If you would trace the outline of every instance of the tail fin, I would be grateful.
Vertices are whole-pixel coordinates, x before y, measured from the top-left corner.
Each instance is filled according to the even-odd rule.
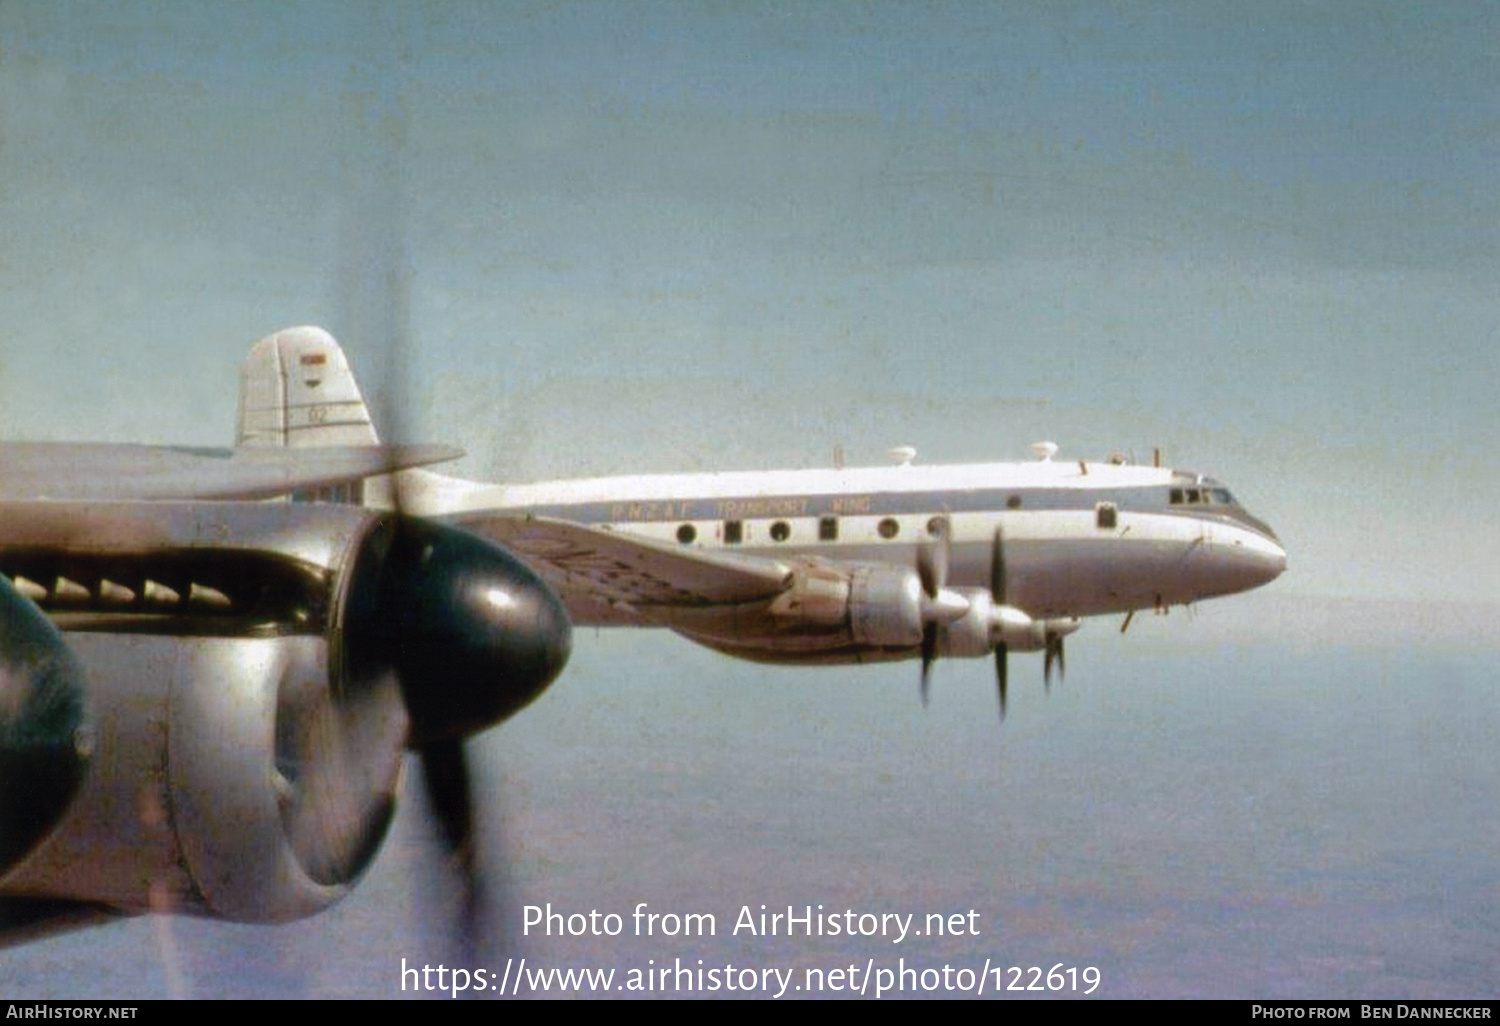
[[[298,448],[376,445],[379,441],[368,410],[340,346],[329,333],[318,327],[302,326],[276,332],[256,343],[242,366],[236,445]]]
[[[315,326],[300,326],[273,333],[256,344],[242,365],[236,446],[306,448],[333,446],[366,446],[380,444],[366,405],[340,346],[328,332]],[[291,494],[292,501],[314,501],[347,504],[389,504],[390,478],[382,477],[313,489],[299,489]]]

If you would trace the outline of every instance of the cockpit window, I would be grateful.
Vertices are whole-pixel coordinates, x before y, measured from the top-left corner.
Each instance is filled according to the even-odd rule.
[[[1234,505],[1235,501],[1230,492],[1222,487],[1188,488],[1173,487],[1169,491],[1169,501],[1170,505],[1195,504],[1209,504]]]

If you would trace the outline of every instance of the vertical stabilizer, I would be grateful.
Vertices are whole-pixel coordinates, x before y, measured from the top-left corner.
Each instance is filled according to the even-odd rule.
[[[329,333],[318,327],[302,326],[276,332],[256,343],[242,366],[236,445],[300,448],[332,446],[364,446],[378,444],[378,438],[368,410],[340,346]]]

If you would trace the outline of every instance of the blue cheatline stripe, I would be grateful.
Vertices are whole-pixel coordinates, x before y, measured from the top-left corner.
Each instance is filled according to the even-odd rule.
[[[872,517],[948,513],[1049,512],[1092,511],[1100,503],[1113,503],[1124,513],[1168,514],[1216,522],[1231,521],[1275,540],[1269,527],[1236,505],[1171,505],[1167,484],[1141,487],[1085,489],[1075,488],[997,488],[933,491],[851,493],[640,500],[549,504],[511,510],[587,524],[789,519],[825,517]]]

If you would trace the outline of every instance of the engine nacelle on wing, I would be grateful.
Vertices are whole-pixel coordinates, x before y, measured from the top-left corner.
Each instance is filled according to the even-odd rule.
[[[885,648],[921,645],[923,630],[923,592],[918,574],[913,570],[891,565],[873,565],[856,567],[849,576],[847,613],[850,634],[856,644]]]
[[[129,911],[185,912],[246,921],[278,921],[312,914],[343,896],[368,866],[391,820],[405,746],[462,738],[509,715],[541,692],[566,661],[570,631],[560,601],[514,557],[461,531],[358,508],[308,505],[84,505],[0,504],[0,597],[21,613],[0,621],[0,649],[25,634],[33,601],[66,633],[64,653],[77,661],[78,724],[59,719],[54,733],[71,743],[72,756],[18,744],[0,715],[0,769],[58,763],[81,768],[73,791],[49,805],[46,821],[28,826],[26,849],[0,861],[0,894],[71,899]],[[0,790],[0,815],[10,816],[4,797],[20,785],[8,778]]]

